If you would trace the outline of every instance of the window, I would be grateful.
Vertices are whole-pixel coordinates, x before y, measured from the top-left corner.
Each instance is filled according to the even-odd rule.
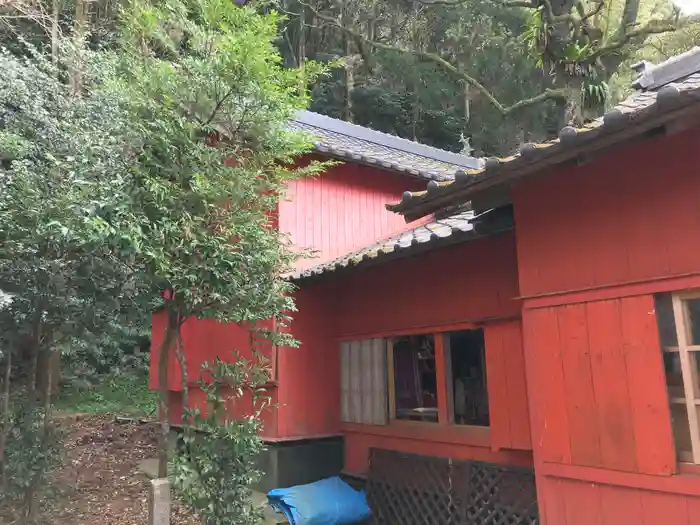
[[[389,354],[393,372],[390,376],[390,380],[393,384],[391,390],[394,396],[390,402],[392,413],[396,419],[405,420],[438,422],[436,360],[434,338],[431,334],[396,337],[392,340]]]
[[[387,423],[387,413],[386,340],[378,338],[359,341],[345,342],[341,343],[341,418],[342,422],[382,425]]]
[[[700,463],[700,383],[698,379],[700,375],[700,292],[693,294],[660,294],[655,297],[657,318],[663,358],[675,445],[678,459],[685,462]]]
[[[384,426],[393,420],[489,427],[490,421],[487,388],[484,331],[479,329],[447,333],[404,335],[386,339],[380,338],[341,342],[340,347],[341,375],[341,422]],[[439,413],[446,414],[445,421],[440,419]]]
[[[483,426],[489,427],[489,411],[486,378],[485,353],[484,334],[482,329],[450,333],[445,335],[446,372],[451,399],[451,410],[453,422],[460,425]]]

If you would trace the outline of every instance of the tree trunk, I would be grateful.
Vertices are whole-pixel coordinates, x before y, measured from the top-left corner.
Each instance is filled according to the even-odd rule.
[[[84,42],[86,31],[88,8],[87,0],[76,0],[75,6],[73,36],[73,42],[76,54],[73,58],[71,66],[70,85],[74,94],[81,93],[83,81],[82,74],[82,49]]]
[[[170,429],[169,420],[169,395],[168,374],[170,362],[170,352],[177,333],[179,314],[177,310],[173,310],[167,309],[167,323],[158,361],[159,392],[160,396],[159,417],[161,429],[161,434],[159,438],[158,462],[158,474],[159,478],[167,478],[168,458],[168,446]]]
[[[344,102],[342,116],[342,120],[349,122],[354,122],[354,117],[352,107],[352,92],[354,88],[354,73],[355,61],[352,57],[352,43],[350,38],[344,32],[343,37],[343,45],[345,58],[344,71],[344,92],[343,96]],[[350,24],[347,1],[343,1],[341,15],[341,25],[348,28]]]
[[[299,30],[297,56],[297,66],[301,69],[305,68],[306,56],[306,40],[307,36],[306,25],[306,10],[304,5],[300,4]],[[303,95],[306,91],[306,83],[305,76],[302,71],[302,75],[300,81],[300,93]]]
[[[58,60],[58,52],[59,24],[59,13],[60,7],[59,0],[52,0],[52,12],[51,35],[51,53],[53,62],[56,63]]]
[[[37,370],[37,387],[43,400],[44,393],[48,388],[52,396],[57,394],[60,386],[61,370],[61,357],[59,351],[53,351],[46,349],[39,352]],[[50,387],[48,386],[50,380]]]
[[[584,124],[583,101],[583,80],[580,78],[571,78],[568,83],[567,90],[569,93],[568,99],[565,108],[565,113],[564,117],[566,124],[576,127],[580,127]]]
[[[187,414],[189,407],[189,394],[188,396],[189,380],[187,366],[187,361],[182,336],[180,330],[180,324],[179,322],[176,336],[175,347],[176,356],[179,364],[181,375],[182,401],[182,407],[181,422],[186,433],[189,428]]]
[[[33,409],[37,400],[36,390],[37,388],[38,361],[39,357],[41,340],[41,323],[42,309],[38,308],[35,314],[34,324],[31,337],[28,343],[27,348],[29,359],[29,369],[27,379],[27,410]]]

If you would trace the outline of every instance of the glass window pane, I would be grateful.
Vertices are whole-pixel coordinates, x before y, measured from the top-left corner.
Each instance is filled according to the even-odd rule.
[[[700,356],[698,352],[689,352],[690,365],[691,373],[691,378],[693,386],[694,395],[694,399],[700,399]]]
[[[668,394],[672,404],[676,398],[676,400],[680,399],[684,404],[685,400],[684,386],[681,368],[680,353],[676,352],[664,352],[663,357]]]
[[[437,401],[437,386],[434,341],[432,334],[397,337],[394,341],[393,347],[394,359],[396,419],[437,422],[438,418]]]
[[[692,345],[700,345],[700,299],[693,299],[685,301],[688,317],[688,343]]]
[[[447,336],[449,344],[451,364],[453,396],[454,422],[458,424],[481,426],[489,426],[489,410],[486,377],[485,350],[483,329],[451,333]]]
[[[682,461],[692,461],[692,450],[687,412],[685,404],[671,404],[671,416],[672,426],[677,458]]]
[[[667,293],[654,295],[656,316],[661,345],[663,347],[678,347],[676,327],[673,311],[671,294]]]

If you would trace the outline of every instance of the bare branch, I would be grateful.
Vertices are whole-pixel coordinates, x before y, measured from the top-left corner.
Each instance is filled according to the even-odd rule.
[[[587,58],[591,63],[599,59],[612,54],[618,51],[634,39],[641,38],[654,34],[658,34],[675,31],[677,27],[676,25],[665,21],[653,21],[643,27],[632,31],[627,31],[618,39],[598,49]]]
[[[301,2],[313,12],[315,16],[342,31],[374,48],[397,53],[411,54],[425,61],[434,63],[471,86],[485,97],[493,107],[497,109],[504,116],[533,105],[550,100],[564,101],[567,97],[566,91],[562,89],[548,89],[534,97],[520,101],[508,106],[503,104],[484,86],[477,80],[466,72],[459,70],[456,66],[434,53],[402,48],[376,41],[370,41],[361,34],[343,25],[335,18],[321,13],[311,5]]]

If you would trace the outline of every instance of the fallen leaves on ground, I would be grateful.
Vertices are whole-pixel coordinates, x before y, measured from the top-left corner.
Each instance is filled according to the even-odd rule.
[[[149,480],[139,469],[139,461],[157,456],[156,448],[158,427],[152,424],[118,423],[108,416],[73,416],[62,418],[59,423],[67,432],[63,466],[55,473],[52,485],[52,493],[48,495],[40,523],[44,525],[146,525],[148,521],[148,494]],[[185,509],[174,502],[171,517],[171,525],[199,525],[199,521]]]

